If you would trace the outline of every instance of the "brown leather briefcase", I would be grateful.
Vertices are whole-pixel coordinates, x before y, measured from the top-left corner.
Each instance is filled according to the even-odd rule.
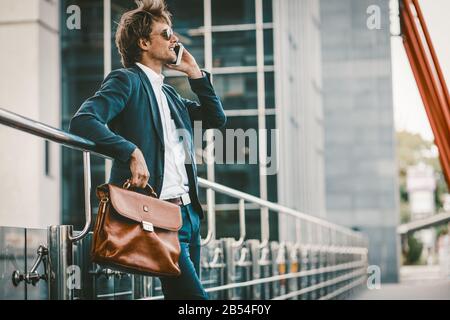
[[[153,276],[175,276],[180,274],[180,269],[178,263],[180,252],[180,246],[178,238],[178,231],[182,225],[180,207],[172,203],[158,199],[152,188],[148,184],[146,190],[151,196],[128,190],[130,185],[128,180],[122,188],[111,184],[104,184],[97,187],[96,193],[100,201],[96,223],[93,234],[92,251],[92,261],[108,268],[131,273]]]

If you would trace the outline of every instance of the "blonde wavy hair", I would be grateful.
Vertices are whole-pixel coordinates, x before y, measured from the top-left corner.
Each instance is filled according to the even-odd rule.
[[[171,13],[167,10],[167,6],[164,0],[136,0],[137,8],[126,12],[122,15],[115,34],[115,42],[121,57],[121,62],[124,67],[130,67],[136,62],[140,61],[142,52],[138,44],[139,39],[145,39],[150,41],[150,34],[152,31],[152,26],[154,21],[167,23],[170,27],[172,25],[171,18]]]

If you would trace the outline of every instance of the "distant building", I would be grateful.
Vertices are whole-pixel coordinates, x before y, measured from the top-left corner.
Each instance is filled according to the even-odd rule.
[[[324,108],[326,199],[327,218],[334,222],[355,228],[369,235],[369,263],[381,267],[381,281],[386,282],[394,282],[398,280],[399,257],[399,242],[397,238],[396,229],[399,222],[399,193],[395,147],[392,82],[389,7],[389,0],[320,0],[323,84],[323,104]],[[375,20],[380,23],[374,27],[370,24]]]
[[[443,209],[446,212],[450,212],[450,194],[447,193],[442,195]]]
[[[411,166],[407,168],[407,188],[410,207],[411,215],[411,220],[416,220],[426,218],[434,214],[435,212],[435,198],[434,194],[436,187],[436,179],[433,167],[422,163],[415,166]]]

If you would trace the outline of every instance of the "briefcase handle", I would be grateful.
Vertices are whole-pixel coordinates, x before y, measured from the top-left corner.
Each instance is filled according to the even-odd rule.
[[[150,197],[151,196],[155,198],[158,198],[157,194],[154,190],[151,185],[147,183],[146,187],[144,189]],[[131,186],[131,180],[129,179],[127,179],[123,185],[123,188],[128,190]]]

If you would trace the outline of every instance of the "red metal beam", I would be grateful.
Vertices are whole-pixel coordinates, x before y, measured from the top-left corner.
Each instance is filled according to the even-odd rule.
[[[400,4],[400,16],[404,46],[423,102],[435,139],[435,143],[439,151],[439,157],[445,178],[448,186],[450,187],[450,97],[440,65],[436,54],[419,4],[419,0],[402,0]]]

